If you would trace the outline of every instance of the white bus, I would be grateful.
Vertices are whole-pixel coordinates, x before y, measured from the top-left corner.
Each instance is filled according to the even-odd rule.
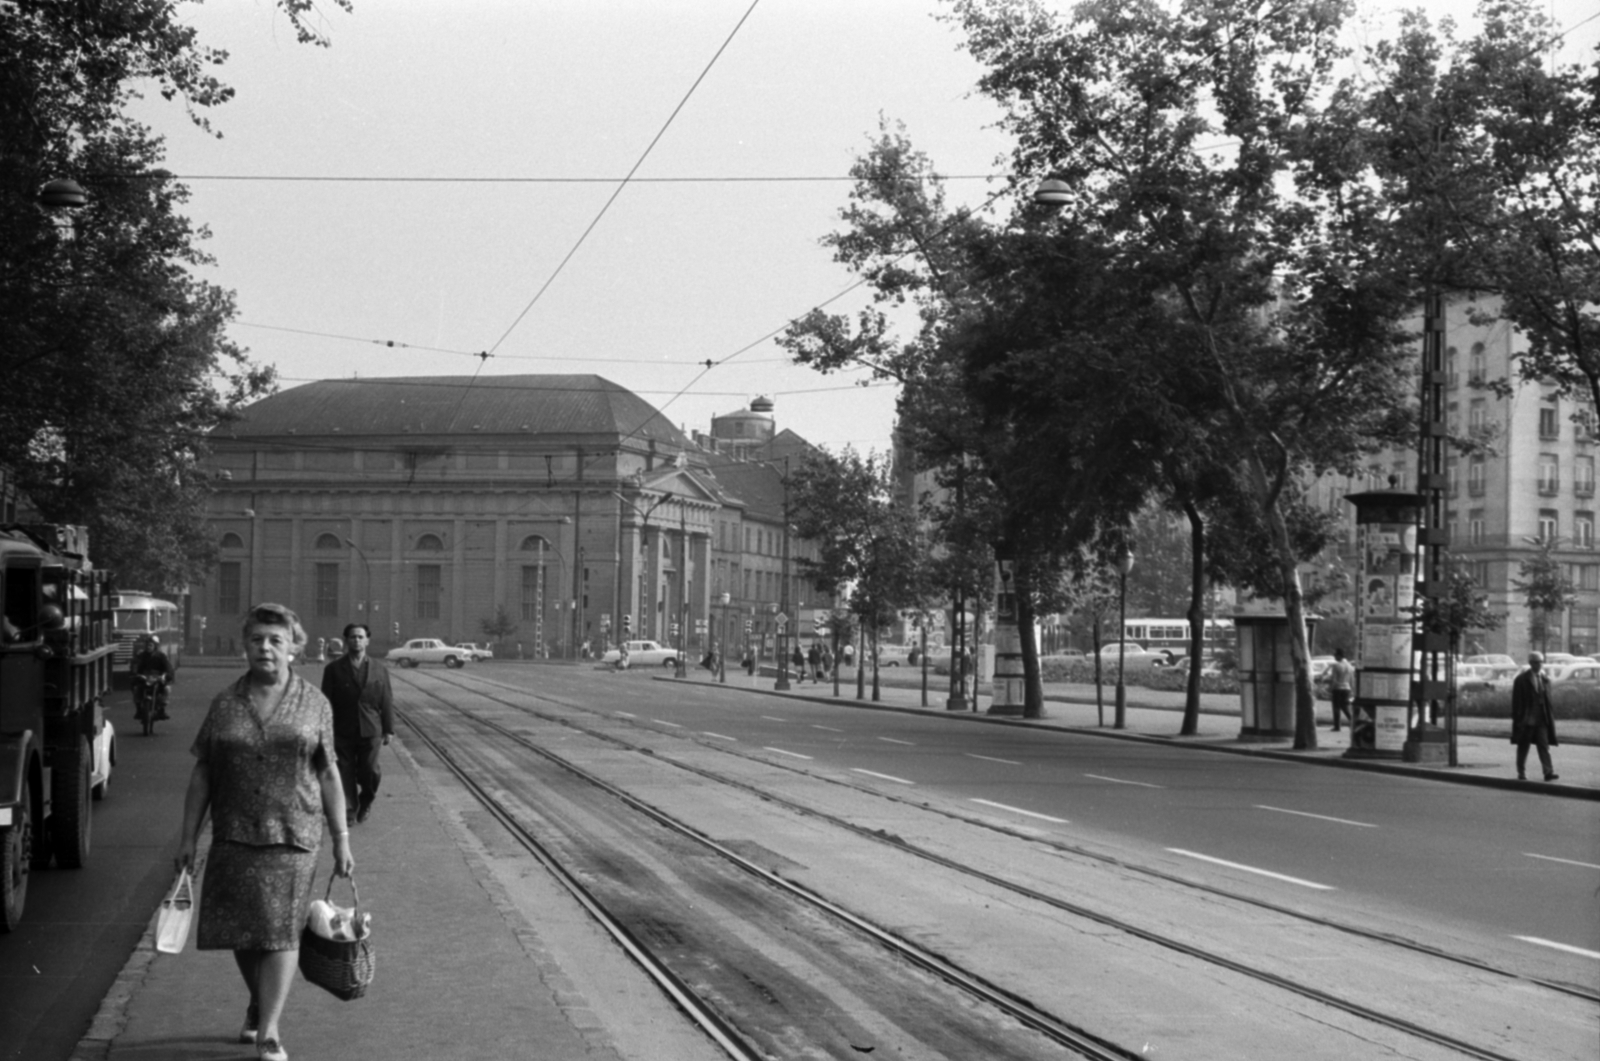
[[[1190,628],[1188,620],[1183,618],[1129,618],[1124,621],[1123,640],[1139,644],[1151,652],[1168,654],[1175,658],[1188,655],[1190,646]],[[1202,657],[1208,658],[1221,651],[1234,649],[1235,629],[1232,619],[1205,620],[1202,645]]]
[[[114,625],[116,640],[115,667],[119,672],[125,670],[130,663],[135,642],[143,635],[150,634],[158,636],[162,646],[176,667],[179,663],[182,647],[182,619],[177,604],[154,597],[148,592],[130,590],[120,592],[113,597]]]

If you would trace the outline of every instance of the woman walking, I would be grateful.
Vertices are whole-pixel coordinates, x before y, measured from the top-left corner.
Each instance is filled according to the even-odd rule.
[[[198,949],[231,949],[250,997],[239,1042],[255,1042],[261,1061],[287,1061],[279,1024],[297,965],[300,934],[306,920],[324,822],[333,835],[334,875],[349,876],[353,870],[344,797],[336,760],[331,706],[319,690],[292,673],[291,662],[307,638],[295,612],[280,604],[258,604],[248,613],[243,629],[249,671],[214,698],[191,751],[196,758],[186,795],[178,865],[192,866],[201,829],[209,815],[213,839],[200,893]]]

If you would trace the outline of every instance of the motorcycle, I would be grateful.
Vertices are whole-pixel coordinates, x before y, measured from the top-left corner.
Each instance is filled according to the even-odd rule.
[[[141,723],[143,734],[147,736],[152,735],[161,709],[161,692],[165,684],[164,680],[161,676],[153,674],[135,674],[133,689],[136,720]]]

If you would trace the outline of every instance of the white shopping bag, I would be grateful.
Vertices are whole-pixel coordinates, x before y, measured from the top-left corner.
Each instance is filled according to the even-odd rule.
[[[179,874],[170,892],[163,901],[158,915],[156,933],[156,947],[159,952],[175,954],[181,953],[186,945],[193,912],[193,886],[190,871],[185,867]]]

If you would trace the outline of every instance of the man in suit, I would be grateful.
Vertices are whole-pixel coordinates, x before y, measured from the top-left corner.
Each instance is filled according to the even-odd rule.
[[[1548,681],[1542,674],[1543,656],[1536,651],[1529,654],[1528,667],[1515,678],[1512,687],[1512,741],[1517,746],[1516,763],[1518,780],[1525,780],[1525,765],[1530,743],[1536,745],[1545,781],[1555,781],[1559,777],[1554,771],[1549,748],[1557,745]]]
[[[349,826],[368,819],[381,778],[379,756],[382,746],[389,743],[393,734],[393,707],[390,680],[385,664],[366,655],[371,633],[364,624],[351,623],[344,630],[346,653],[325,667],[320,688],[333,708],[335,749],[340,766]]]

